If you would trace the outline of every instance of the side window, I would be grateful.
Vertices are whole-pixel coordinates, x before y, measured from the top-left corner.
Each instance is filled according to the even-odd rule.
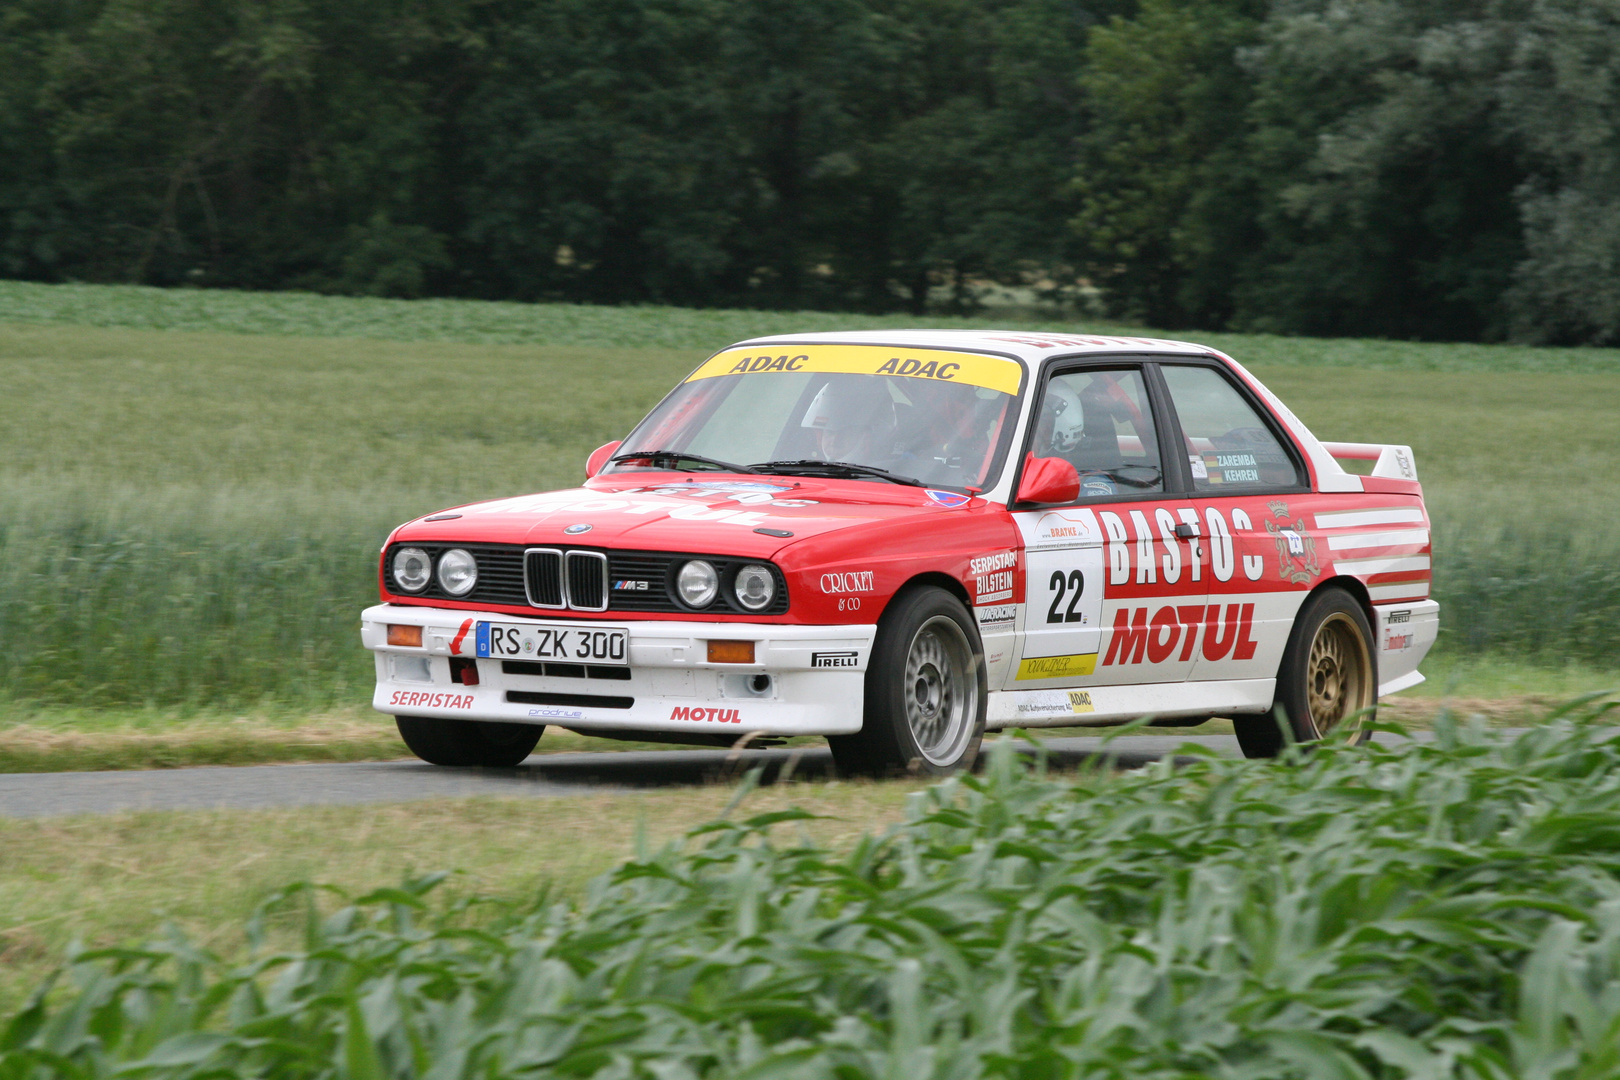
[[[1251,405],[1220,373],[1208,367],[1168,365],[1160,367],[1183,432],[1195,489],[1203,493],[1292,486],[1300,482],[1294,462]]]
[[[1125,494],[1163,491],[1164,483],[1157,440],[1142,375],[1135,369],[1118,370],[1088,370],[1056,375],[1048,381],[1031,449],[1037,457],[1057,457],[1069,461],[1079,474],[1081,501]]]

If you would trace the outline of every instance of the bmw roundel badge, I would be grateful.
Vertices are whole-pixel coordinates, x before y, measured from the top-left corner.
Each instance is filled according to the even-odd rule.
[[[584,523],[578,523],[567,526],[563,531],[566,535],[576,535],[591,531],[592,525]]]

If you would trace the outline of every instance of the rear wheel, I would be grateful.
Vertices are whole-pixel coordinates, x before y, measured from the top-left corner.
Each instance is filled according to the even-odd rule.
[[[876,774],[909,771],[940,775],[972,767],[984,730],[987,695],[982,646],[969,612],[956,597],[937,587],[923,587],[899,596],[881,618],[866,678],[863,728],[856,734],[828,738],[840,772]]]
[[[1328,742],[1359,745],[1371,736],[1366,726],[1376,713],[1377,680],[1371,628],[1366,615],[1353,597],[1337,587],[1323,590],[1308,599],[1297,616],[1279,670],[1275,696],[1296,743]],[[1273,716],[1234,717],[1235,732],[1245,757],[1276,757],[1285,744],[1282,730]]]
[[[519,764],[533,751],[544,729],[539,725],[402,716],[396,716],[396,723],[403,740],[416,756],[429,763],[442,766],[510,767]]]

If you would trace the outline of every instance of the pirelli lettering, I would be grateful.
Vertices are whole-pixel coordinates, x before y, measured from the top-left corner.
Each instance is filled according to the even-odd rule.
[[[940,350],[896,349],[887,346],[811,345],[789,348],[761,346],[728,350],[711,358],[688,377],[688,381],[735,375],[758,376],[802,372],[880,375],[967,384],[1016,395],[1023,380],[1023,366],[1014,360],[996,356]]]

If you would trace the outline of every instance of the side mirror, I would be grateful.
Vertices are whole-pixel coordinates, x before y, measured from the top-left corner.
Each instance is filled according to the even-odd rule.
[[[621,445],[621,441],[613,441],[600,446],[589,455],[585,466],[586,478],[591,478],[598,474]]]
[[[1017,495],[1017,503],[1066,503],[1075,501],[1079,497],[1080,485],[1078,473],[1072,464],[1061,458],[1037,458],[1032,454],[1027,456]]]

